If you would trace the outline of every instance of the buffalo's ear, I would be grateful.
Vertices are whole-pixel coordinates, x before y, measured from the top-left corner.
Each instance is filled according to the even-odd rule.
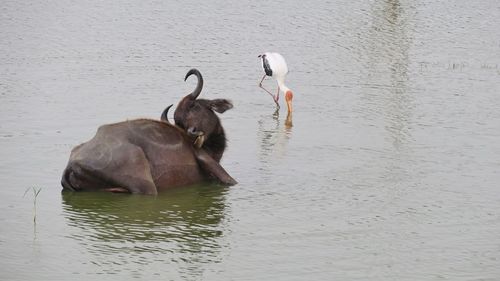
[[[224,99],[212,99],[214,100],[210,100],[210,105],[211,109],[219,113],[222,113],[229,109],[233,108],[233,104],[228,100]]]

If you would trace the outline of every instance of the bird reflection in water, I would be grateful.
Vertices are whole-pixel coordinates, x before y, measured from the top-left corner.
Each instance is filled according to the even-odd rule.
[[[260,151],[259,156],[261,165],[263,165],[262,170],[270,174],[267,176],[271,177],[273,169],[285,156],[288,150],[288,143],[292,135],[292,129],[293,125],[291,112],[288,113],[284,123],[283,124],[279,117],[279,109],[276,110],[270,119],[266,114],[258,121],[258,134],[260,141]],[[266,176],[262,179],[265,180]]]
[[[285,125],[285,130],[287,134],[290,134],[291,132],[291,128],[293,127],[292,112],[287,112],[287,114],[284,125]],[[273,114],[273,118],[276,122],[277,126],[276,127],[278,130],[279,126],[279,108],[277,108]]]

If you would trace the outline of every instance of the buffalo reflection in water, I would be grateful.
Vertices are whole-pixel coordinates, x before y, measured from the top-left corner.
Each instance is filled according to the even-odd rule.
[[[218,254],[221,248],[220,241],[223,231],[221,224],[224,217],[225,201],[225,188],[217,185],[206,185],[181,188],[162,193],[155,197],[97,192],[85,192],[79,193],[63,192],[62,197],[64,212],[69,225],[72,229],[70,236],[86,247],[99,264],[107,263],[106,270],[111,270],[109,266],[137,263],[150,265],[153,259],[158,262],[164,263],[194,260],[200,263],[219,261]]]

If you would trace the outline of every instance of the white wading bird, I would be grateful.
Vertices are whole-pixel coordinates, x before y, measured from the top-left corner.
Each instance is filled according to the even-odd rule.
[[[279,108],[279,96],[280,90],[285,94],[285,98],[287,105],[288,109],[288,113],[292,113],[292,104],[293,94],[291,90],[285,85],[285,78],[288,72],[288,68],[285,60],[283,56],[278,53],[271,52],[267,52],[263,54],[258,56],[262,61],[262,65],[265,73],[262,79],[259,84],[259,86],[272,96],[278,108]],[[276,79],[278,86],[278,90],[276,96],[262,86],[262,83],[267,75]]]

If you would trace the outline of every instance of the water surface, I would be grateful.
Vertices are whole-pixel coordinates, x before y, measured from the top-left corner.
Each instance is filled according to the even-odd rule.
[[[500,140],[500,4],[494,0],[476,1],[383,0],[377,1],[278,1],[198,2],[130,1],[123,2],[77,1],[3,2],[0,20],[0,183],[0,280],[87,280],[91,279],[216,280],[496,280],[500,279]],[[134,118],[158,118],[165,106],[175,103],[194,88],[194,81],[182,81],[186,72],[194,66],[205,75],[204,98],[229,98],[235,107],[220,116],[230,141],[221,163],[240,184],[229,189],[212,184],[173,190],[155,197],[94,193],[61,193],[60,178],[72,147],[92,137],[99,125]],[[263,74],[257,56],[265,51],[278,51],[286,57],[290,71],[286,83],[294,92],[294,114],[287,123],[285,105],[276,113],[272,99],[257,86]],[[36,200],[36,224],[34,220],[34,199],[30,187],[43,188]],[[275,90],[275,82],[267,79],[264,86]]]

